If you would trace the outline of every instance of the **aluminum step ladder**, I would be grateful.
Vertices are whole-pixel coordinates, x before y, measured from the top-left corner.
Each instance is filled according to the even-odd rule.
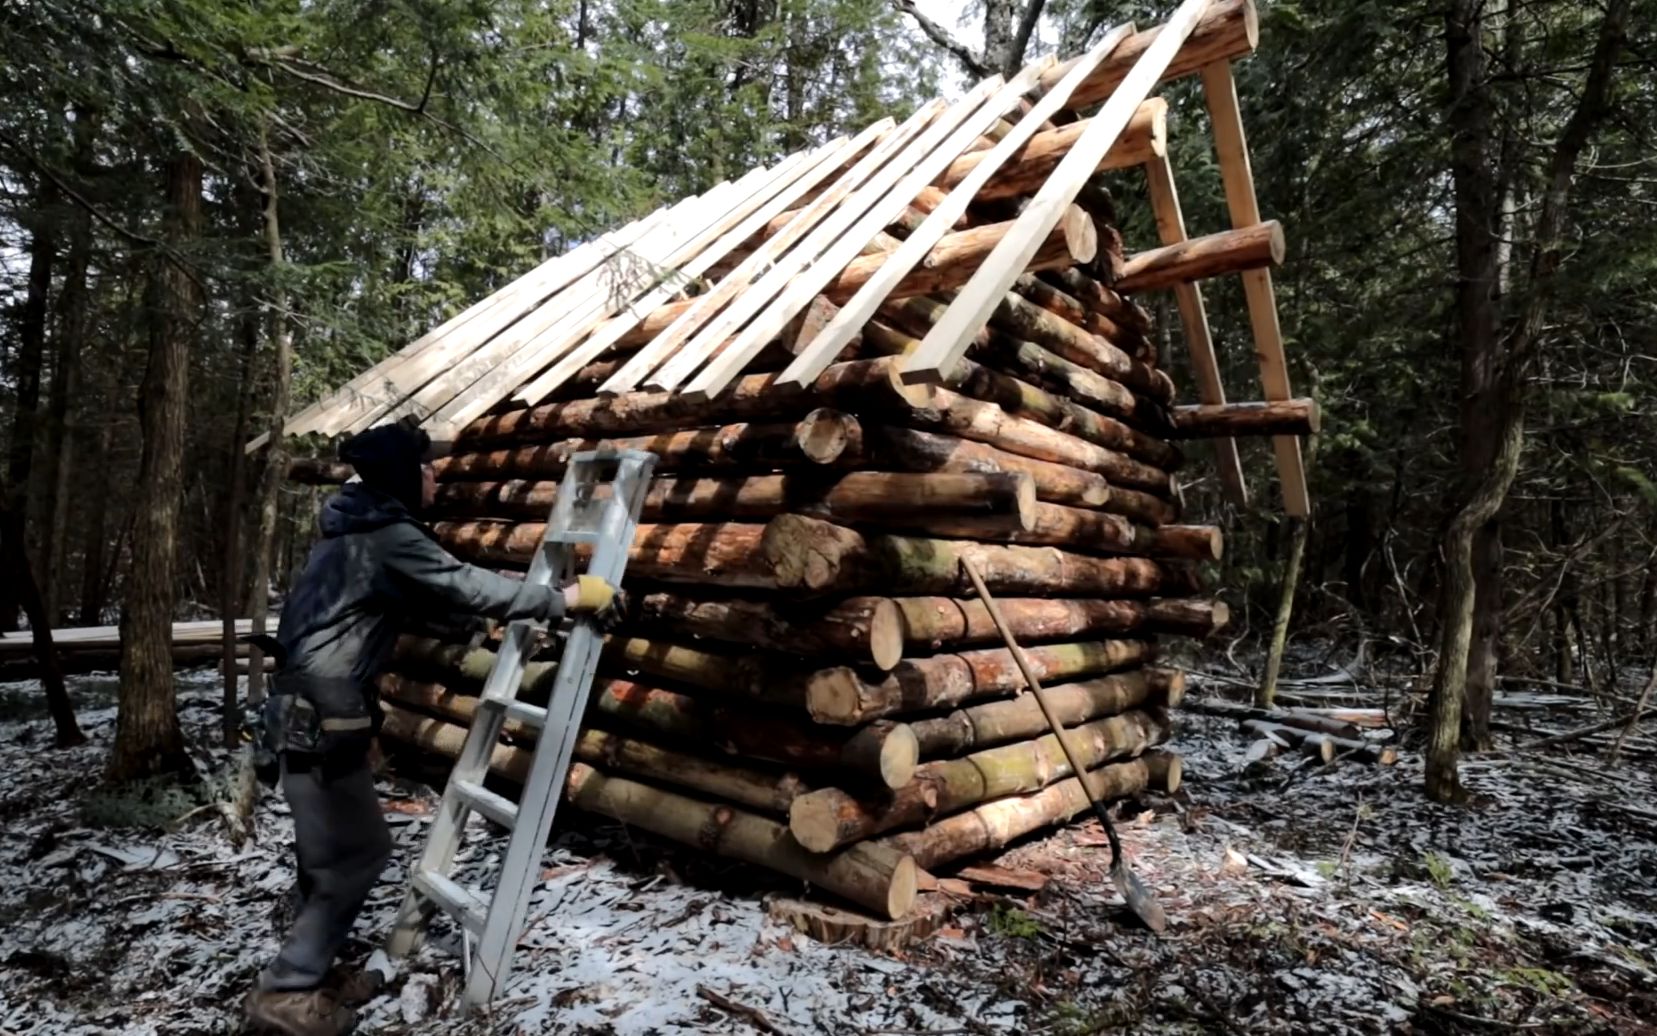
[[[445,910],[474,941],[462,998],[468,1007],[485,1006],[504,986],[572,758],[604,637],[591,617],[579,617],[569,625],[546,708],[516,700],[525,666],[546,632],[545,624],[522,619],[508,626],[479,697],[477,710],[446,786],[386,949],[392,958],[405,957],[415,949],[435,908]],[[590,544],[591,556],[586,571],[619,587],[656,455],[641,450],[575,453],[562,481],[542,541],[531,562],[525,581],[542,586],[557,586],[575,577],[577,547]],[[473,811],[512,831],[493,894],[465,888],[451,876],[467,820]],[[491,756],[508,718],[540,730],[529,773],[517,803],[484,787]]]

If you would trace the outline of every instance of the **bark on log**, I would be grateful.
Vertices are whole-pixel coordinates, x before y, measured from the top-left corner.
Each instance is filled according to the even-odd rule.
[[[597,449],[641,450],[657,454],[656,472],[731,467],[783,467],[805,463],[832,464],[849,450],[855,453],[860,449],[861,431],[855,416],[820,407],[800,422],[779,424],[736,424],[642,436],[607,439],[572,439],[544,445],[456,454],[436,460],[433,466],[439,481],[517,477],[561,478],[573,454]]]
[[[855,725],[886,716],[956,705],[962,702],[1011,693],[1025,685],[1010,652],[1001,648],[966,651],[903,661],[880,681],[872,683],[852,667],[836,667],[811,674],[804,683],[807,709],[816,722],[838,725]],[[1033,670],[1042,680],[1065,680],[1149,661],[1155,657],[1155,645],[1141,640],[1105,640],[1031,647],[1024,652]]]
[[[1289,726],[1343,738],[1356,739],[1361,735],[1357,726],[1326,715],[1302,713],[1295,710],[1268,708],[1204,697],[1192,703],[1193,710],[1233,719],[1240,723],[1249,720],[1261,720],[1280,725]]]
[[[800,389],[776,386],[776,374],[752,374],[737,379],[715,399],[700,401],[676,392],[638,392],[522,408],[480,418],[459,431],[456,442],[464,449],[476,448],[474,444],[552,439],[589,435],[628,435],[680,431],[689,425],[712,424],[716,420],[753,420],[795,416],[818,406],[836,406],[836,400],[853,402],[851,409],[894,396],[890,359],[882,358],[836,364],[826,369],[813,385]]]
[[[773,588],[778,584],[760,554],[766,525],[733,522],[727,523],[641,524],[629,552],[628,577],[740,588]],[[440,543],[453,552],[478,561],[503,566],[526,566],[544,535],[544,522],[438,522],[432,527]],[[591,551],[584,545],[576,549],[577,560],[584,564]]]
[[[1160,371],[1136,360],[1111,342],[1010,291],[1003,298],[992,315],[991,325],[1018,338],[1035,342],[1063,358],[1103,374],[1162,405],[1172,403],[1172,383]]]
[[[1092,558],[1043,547],[1000,546],[961,541],[889,535],[861,535],[855,531],[803,516],[784,515],[767,524],[759,552],[771,569],[776,586],[818,592],[901,587],[912,593],[968,593],[971,585],[961,571],[961,558],[971,557],[994,593],[1013,595],[1051,594],[1073,596],[1147,596],[1184,578],[1170,579],[1168,568],[1144,558]]]
[[[911,855],[919,867],[930,870],[955,859],[1002,847],[1022,836],[1050,825],[1062,823],[1091,808],[1079,780],[1069,777],[1034,794],[998,800],[934,822],[919,831],[895,834],[871,843]],[[1090,784],[1106,799],[1127,797],[1155,788],[1172,793],[1178,790],[1182,770],[1177,756],[1164,752],[1151,752],[1139,758],[1094,769]]]
[[[1179,406],[1172,409],[1173,426],[1171,436],[1183,439],[1208,438],[1227,438],[1241,436],[1313,435],[1322,427],[1320,409],[1315,399],[1302,398],[1272,402],[1252,402]]]
[[[918,767],[914,782],[879,799],[855,796],[839,788],[824,788],[799,795],[789,806],[789,827],[796,840],[809,851],[826,852],[894,829],[925,824],[929,819],[1007,796],[1033,792],[1073,773],[1056,735],[1048,736],[978,752],[960,759],[934,761]],[[1147,712],[1136,710],[1068,730],[1080,766],[1090,769],[1108,760],[1135,756],[1167,738],[1167,723]]]
[[[1030,458],[977,442],[897,426],[878,426],[865,430],[861,453],[847,452],[842,462],[883,470],[900,470],[918,472],[1013,472],[1027,474],[1034,480],[1038,500],[1083,507],[1106,507],[1113,493],[1104,476],[1064,464]]]
[[[1281,225],[1274,219],[1251,226],[1215,233],[1139,253],[1127,259],[1122,276],[1114,286],[1117,291],[1130,294],[1170,287],[1221,275],[1281,265],[1285,252],[1285,240]]]
[[[1034,528],[1037,504],[1033,479],[1023,474],[897,474],[877,472],[813,473],[719,477],[670,477],[651,480],[643,501],[640,518],[648,522],[708,519],[764,519],[785,513],[800,513],[837,521],[910,525],[958,517],[1011,531]],[[514,480],[502,482],[452,482],[439,485],[434,505],[434,514],[470,518],[542,517],[548,514],[557,496],[559,482]]]
[[[731,643],[805,655],[835,655],[889,670],[900,661],[904,650],[903,616],[895,602],[883,597],[857,597],[826,605],[743,600],[699,600],[680,594],[659,593],[647,595],[640,600],[638,617],[644,624],[665,626],[676,632]]]
[[[1144,331],[1116,321],[1107,315],[1086,306],[1074,296],[1034,274],[1024,274],[1015,282],[1014,291],[1029,301],[1110,342],[1133,359],[1154,367],[1157,358],[1156,349]],[[1098,292],[1108,291],[1101,286],[1095,285]],[[1078,270],[1077,276],[1086,276]]]
[[[909,724],[922,759],[947,758],[1006,742],[1036,737],[1049,730],[1046,719],[1033,695],[1025,694],[1011,700],[990,702],[959,709],[941,717],[914,721]],[[1185,682],[1181,671],[1150,666],[1144,669],[1044,688],[1057,717],[1068,727],[1141,707],[1154,710],[1177,707],[1183,698]]]
[[[950,434],[1032,458],[1082,468],[1105,476],[1113,484],[1142,487],[1165,496],[1172,493],[1172,480],[1165,472],[1070,433],[1007,412],[1002,407],[938,385],[914,385],[906,388],[906,397],[913,407],[905,417],[907,422],[935,432]],[[977,367],[969,361],[961,361],[949,375],[949,384],[960,384],[971,379]]]
[[[578,806],[701,849],[782,872],[896,920],[913,907],[918,880],[913,858],[883,845],[856,845],[829,856],[811,854],[799,846],[783,824],[723,805],[700,801],[601,773],[589,766],[572,767],[568,788],[571,800]]]
[[[810,790],[798,776],[787,773],[777,774],[711,760],[595,728],[583,729],[574,749],[575,759],[614,772],[625,772],[676,785],[769,814],[785,817],[792,800]],[[394,682],[386,682],[394,693],[386,699],[385,722],[381,732],[399,740],[422,744],[436,737],[454,737],[441,728],[451,726],[463,732],[476,708],[476,698],[455,698],[440,707],[443,718],[428,717],[403,706],[402,688]],[[535,731],[516,731],[525,749],[534,749]],[[512,773],[512,778],[521,782],[522,776]]]
[[[898,918],[912,907],[917,889],[917,871],[910,856],[884,846],[858,845],[830,856],[811,854],[799,847],[782,823],[719,803],[706,802],[601,772],[586,763],[573,763],[565,788],[565,799],[577,806],[706,851],[766,867],[800,879],[888,917]],[[449,757],[457,755],[465,735],[464,728],[436,720],[393,721],[389,716],[383,733]],[[527,775],[532,753],[502,744],[492,752],[490,771],[520,784]]]
[[[1112,487],[1110,499],[1100,506],[1102,510],[1123,516],[1144,525],[1154,527],[1174,523],[1180,515],[1180,508],[1176,503],[1148,493],[1123,487]]]
[[[842,780],[849,776],[867,781],[871,787],[901,787],[912,779],[918,760],[918,743],[907,724],[880,721],[852,731],[837,731],[748,708],[734,708],[719,702],[624,680],[599,678],[594,684],[588,712],[611,722],[698,748],[712,745],[725,754],[836,774]],[[385,697],[469,725],[478,699],[435,684],[387,673],[380,681]],[[505,732],[518,741],[532,742],[538,732],[508,721]],[[788,784],[772,782],[792,795],[804,787],[796,780]],[[748,800],[727,793],[727,797],[766,809],[759,799]],[[702,785],[668,775],[664,779],[708,790]],[[600,757],[577,756],[596,765],[604,765]],[[644,773],[639,767],[620,767]]]
[[[1037,133],[1005,162],[974,196],[975,202],[987,202],[1028,196],[1036,193],[1091,123],[1087,118],[1055,129]],[[1166,153],[1166,102],[1159,98],[1151,98],[1143,103],[1098,167],[1100,171],[1136,167]],[[972,151],[955,160],[935,183],[942,188],[953,188],[983,161],[984,151]]]
[[[1149,601],[1027,598],[1007,597],[998,601],[1013,634],[1021,643],[1132,632],[1139,629],[1207,636],[1229,621],[1229,610],[1223,602],[1180,599],[1154,599]],[[899,597],[893,602],[901,614],[905,642],[910,652],[931,651],[965,645],[998,643],[1001,638],[982,602],[974,598],[958,599],[946,597]]]
[[[1151,527],[1133,524],[1120,515],[1038,502],[1033,508],[1030,528],[1018,529],[1003,521],[974,517],[940,516],[927,522],[930,531],[939,535],[1009,543],[1059,546],[1085,553],[1115,554],[1134,553],[1163,557],[1218,561],[1222,542],[1217,528],[1210,537],[1186,532],[1184,526]]]
[[[1052,283],[1072,296],[1092,313],[1104,318],[1124,330],[1142,335],[1148,334],[1152,326],[1150,315],[1142,306],[1079,270],[1043,271],[1039,279]],[[1106,338],[1125,343],[1128,339],[1106,332]]]
[[[1179,449],[1117,420],[1110,413],[1136,419],[1152,413],[1160,419],[1160,407],[1139,401],[1126,387],[1088,367],[1070,361],[1038,345],[989,328],[979,331],[971,350],[981,363],[952,373],[950,386],[983,401],[997,403],[1010,412],[1034,419],[1169,471],[1176,469],[1183,459]],[[881,311],[894,325],[872,320],[864,328],[864,338],[873,350],[903,355],[918,347],[921,335],[941,317],[947,305],[933,298],[917,298],[883,306]],[[1015,376],[999,373],[990,367],[1009,369]]]

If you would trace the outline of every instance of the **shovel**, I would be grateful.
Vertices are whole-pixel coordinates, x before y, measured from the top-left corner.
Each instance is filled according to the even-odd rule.
[[[1036,700],[1107,836],[1111,853],[1110,873],[1113,883],[1131,910],[1153,932],[1162,933],[1166,926],[1166,916],[1159,903],[1128,865],[1116,830],[1107,810],[1090,783],[1091,775],[1081,763],[1068,733],[1054,712],[1040,683],[973,561],[963,557],[961,564],[972,583],[977,595],[984,605]]]

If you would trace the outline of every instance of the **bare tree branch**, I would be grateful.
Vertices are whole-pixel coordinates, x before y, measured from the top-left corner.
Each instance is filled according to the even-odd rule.
[[[1003,60],[1003,74],[1009,78],[1017,72],[1023,64],[1030,39],[1044,9],[1046,0],[1028,0],[1006,55]]]
[[[939,46],[956,58],[972,77],[986,78],[994,73],[994,69],[964,44],[954,38],[949,32],[915,8],[913,0],[891,0],[895,9],[910,16],[921,30]]]

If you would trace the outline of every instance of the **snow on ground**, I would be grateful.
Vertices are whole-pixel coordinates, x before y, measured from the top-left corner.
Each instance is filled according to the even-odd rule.
[[[818,944],[767,918],[764,895],[798,890],[769,874],[696,856],[613,824],[577,818],[548,851],[513,978],[489,1017],[460,1018],[452,1007],[460,977],[453,931],[441,925],[391,990],[365,1010],[361,1032],[652,1034],[752,1031],[754,1022],[716,1008],[698,989],[759,1010],[778,1032],[852,1034],[1035,1032],[1656,1032],[1657,916],[1649,889],[1657,869],[1657,789],[1649,772],[1579,760],[1519,756],[1473,760],[1465,772],[1476,803],[1457,811],[1424,804],[1414,752],[1391,770],[1348,764],[1326,770],[1285,759],[1249,772],[1231,724],[1186,712],[1176,747],[1186,758],[1186,788],[1174,802],[1145,802],[1123,813],[1133,863],[1163,899],[1173,924],[1163,940],[1130,927],[1105,875],[1109,853],[1092,822],[1011,848],[998,863],[1052,875],[1040,893],[968,895],[950,926],[901,957]],[[189,797],[138,803],[97,789],[97,775],[113,731],[112,680],[87,678],[74,687],[90,746],[55,752],[32,685],[0,686],[0,803],[0,867],[0,1036],[234,1033],[245,991],[274,948],[291,875],[286,810],[276,795],[260,800],[255,843],[234,849],[212,809],[160,828],[118,825],[190,813]],[[400,866],[421,845],[431,793],[401,779],[382,784],[399,849],[347,954],[359,962],[387,927],[401,897]],[[227,773],[226,753],[213,747],[217,691],[210,673],[184,677],[181,710],[206,773]],[[482,832],[468,847],[467,877],[488,873],[504,844]]]

